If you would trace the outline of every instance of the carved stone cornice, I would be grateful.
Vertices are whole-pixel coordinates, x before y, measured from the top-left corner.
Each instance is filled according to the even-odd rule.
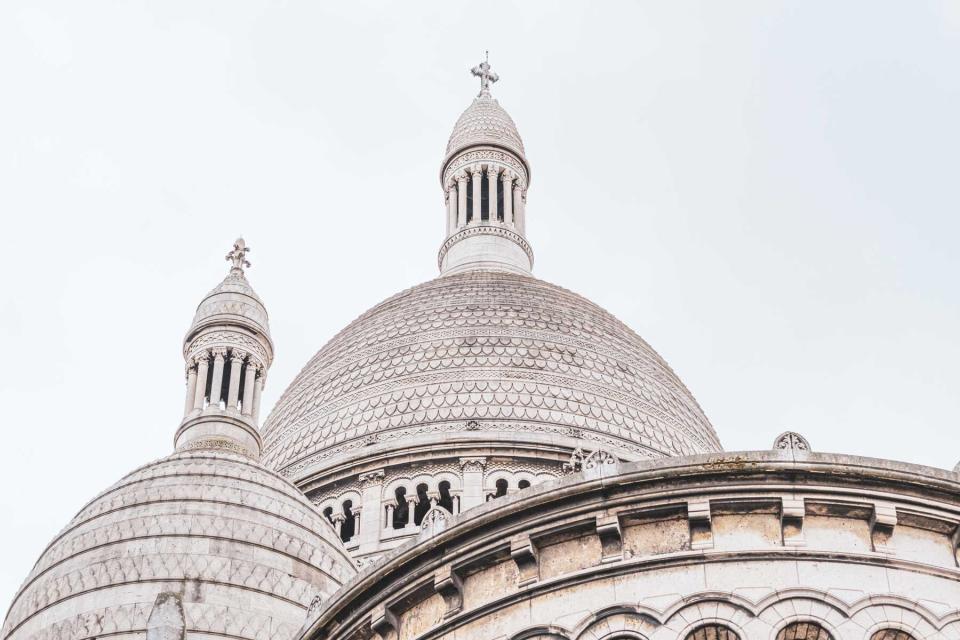
[[[378,486],[382,484],[385,476],[385,470],[381,469],[375,470],[359,474],[358,479],[362,488],[368,488],[374,486]]]
[[[534,260],[534,255],[531,247],[522,235],[500,225],[491,225],[480,224],[467,226],[449,237],[440,248],[438,255],[438,266],[442,271],[443,261],[452,246],[467,238],[484,235],[500,236],[510,239],[523,249],[527,256],[532,267]]]
[[[445,164],[441,176],[441,184],[445,183],[449,178],[465,168],[480,162],[494,162],[501,166],[511,169],[524,190],[529,183],[529,170],[525,163],[514,153],[501,148],[490,146],[470,147],[457,154]]]
[[[486,457],[465,457],[459,459],[459,464],[464,472],[483,472],[486,464]]]

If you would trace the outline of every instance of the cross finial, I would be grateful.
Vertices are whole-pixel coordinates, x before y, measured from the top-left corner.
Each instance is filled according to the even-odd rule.
[[[250,267],[251,263],[246,258],[246,254],[251,250],[246,245],[242,238],[238,238],[233,245],[233,249],[227,254],[225,259],[231,262],[231,273],[238,272],[242,274],[245,267]]]
[[[489,51],[486,52],[485,60],[470,70],[473,75],[480,78],[481,84],[481,90],[477,97],[490,96],[490,84],[497,82],[499,79],[498,75],[492,71],[489,62]]]

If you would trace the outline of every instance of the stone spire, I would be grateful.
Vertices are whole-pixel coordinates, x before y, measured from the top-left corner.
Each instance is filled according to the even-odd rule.
[[[471,69],[471,74],[481,79],[480,93],[458,120],[450,137],[440,175],[446,203],[446,237],[438,256],[440,270],[443,275],[478,269],[500,270],[526,274],[532,270],[533,253],[526,239],[526,196],[530,173],[522,141],[513,120],[491,95],[489,87],[500,79],[492,70],[488,58]]]
[[[175,436],[175,449],[220,448],[233,450],[258,460],[261,450],[261,440],[258,428],[261,395],[266,375],[273,358],[273,344],[269,334],[268,317],[265,307],[246,279],[244,270],[251,266],[245,255],[251,251],[240,237],[225,258],[232,265],[226,278],[201,301],[191,326],[184,340],[183,352],[186,363],[187,388],[183,420]]]

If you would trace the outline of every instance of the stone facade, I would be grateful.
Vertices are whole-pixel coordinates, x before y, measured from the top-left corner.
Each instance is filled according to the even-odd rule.
[[[583,297],[532,277],[533,252],[526,235],[526,198],[531,172],[516,125],[489,92],[497,77],[486,60],[472,70],[482,91],[455,124],[440,170],[447,232],[438,257],[441,277],[398,294],[359,317],[318,352],[284,393],[260,434],[260,397],[274,353],[266,308],[245,277],[249,249],[241,238],[233,245],[228,276],[202,300],[183,344],[186,374],[185,414],[174,436],[175,453],[130,474],[88,504],[45,550],[6,614],[0,640],[636,640],[960,640],[960,465],[952,472],[887,461],[817,453],[798,432],[783,432],[768,451],[727,454],[697,401],[661,357],[629,328]]]
[[[960,477],[955,473],[886,461],[794,451],[780,450],[684,457],[596,467],[596,472],[572,475],[488,503],[450,521],[439,531],[428,528],[355,578],[310,619],[301,639],[380,638],[387,640],[451,640],[460,638],[583,640],[623,638],[665,640],[729,637],[750,640],[825,638],[859,640],[901,636],[927,640],[960,638],[960,576],[957,547],[960,524]]]

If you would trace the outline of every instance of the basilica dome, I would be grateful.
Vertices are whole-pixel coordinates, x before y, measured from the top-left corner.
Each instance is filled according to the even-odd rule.
[[[372,445],[431,440],[499,438],[518,442],[526,439],[561,441],[574,446],[609,448],[628,460],[721,451],[717,436],[695,399],[661,357],[626,325],[585,298],[531,276],[493,270],[475,270],[437,278],[396,295],[359,317],[315,355],[284,393],[264,426],[264,462],[294,480]]]
[[[251,639],[289,639],[297,631],[313,598],[331,594],[357,572],[328,523],[292,485],[248,458],[225,450],[196,450],[177,453],[138,469],[88,503],[44,551],[12,603],[0,636],[5,640],[75,640],[110,636],[123,638],[212,636]],[[174,635],[150,635],[168,628]]]

